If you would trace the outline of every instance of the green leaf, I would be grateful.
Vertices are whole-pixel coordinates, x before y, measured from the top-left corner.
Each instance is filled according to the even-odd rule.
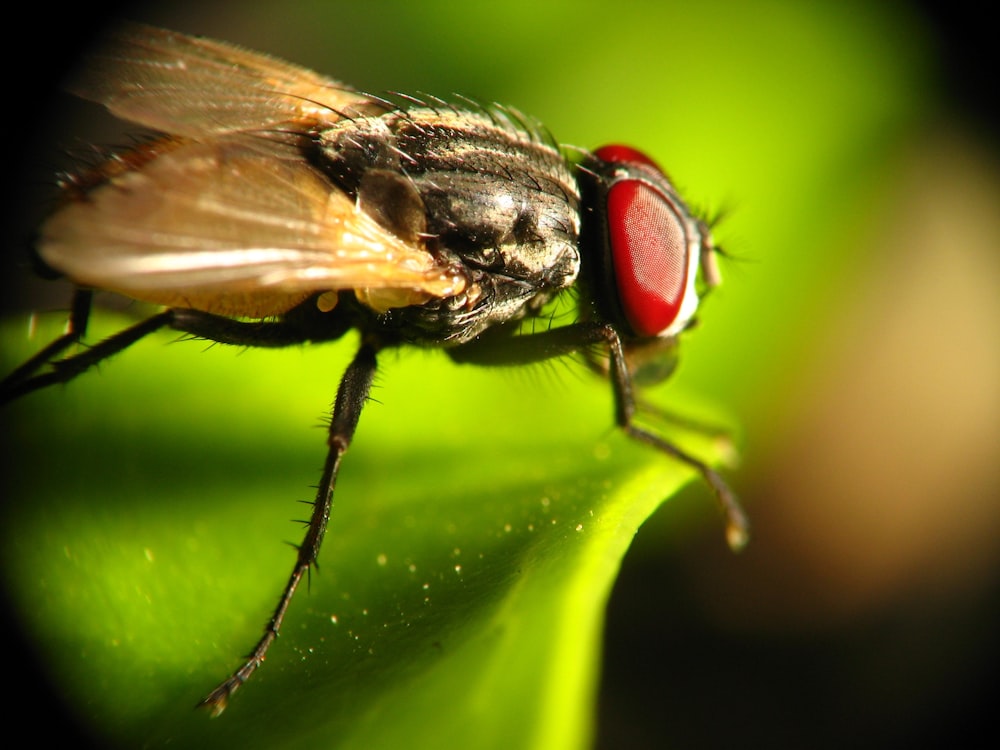
[[[5,585],[21,618],[74,711],[105,743],[130,746],[579,748],[589,743],[605,603],[624,552],[642,521],[692,475],[689,469],[628,440],[611,427],[611,388],[580,369],[559,364],[521,370],[482,370],[454,365],[441,352],[385,352],[373,395],[344,464],[319,571],[297,595],[267,660],[217,720],[192,708],[255,642],[292,567],[294,553],[282,541],[298,542],[303,530],[288,520],[305,517],[324,456],[322,421],[354,342],[280,352],[211,347],[165,335],[151,337],[69,385],[30,395],[6,409],[9,464],[3,542]],[[3,329],[4,372],[58,332],[59,321],[48,319],[32,343],[12,324]],[[126,320],[101,314],[90,340],[119,329]],[[705,456],[713,449],[702,439],[684,443]]]

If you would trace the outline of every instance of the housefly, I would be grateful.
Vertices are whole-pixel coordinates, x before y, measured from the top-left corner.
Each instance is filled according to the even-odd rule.
[[[156,330],[169,329],[210,341],[241,346],[276,347],[333,340],[356,328],[361,343],[339,384],[329,426],[327,456],[308,526],[289,579],[261,637],[240,667],[200,702],[215,714],[262,663],[303,575],[315,565],[329,517],[335,480],[368,396],[380,350],[405,345],[442,348],[457,362],[490,365],[528,364],[575,353],[611,383],[616,423],[629,436],[697,469],[714,491],[725,516],[728,542],[738,550],[748,537],[745,516],[724,480],[703,462],[637,423],[639,375],[649,362],[673,361],[679,335],[691,324],[701,294],[718,282],[709,227],[692,213],[665,174],[650,158],[630,147],[612,144],[592,152],[560,147],[541,126],[511,108],[468,101],[370,95],[286,62],[231,45],[138,24],[115,28],[67,86],[72,94],[102,105],[116,117],[154,132],[149,138],[63,180],[60,204],[41,226],[35,249],[40,264],[76,285],[67,331],[4,380],[3,401],[73,378]],[[161,311],[82,351],[67,353],[85,334],[93,290],[107,290],[163,307]],[[560,326],[521,327],[569,289],[578,300],[575,322]]]

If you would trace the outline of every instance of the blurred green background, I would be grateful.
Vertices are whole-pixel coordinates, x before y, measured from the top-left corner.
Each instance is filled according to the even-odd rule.
[[[699,329],[685,339],[681,370],[657,396],[683,407],[729,415],[741,428],[742,464],[732,477],[754,520],[756,538],[743,556],[728,555],[705,491],[695,484],[655,514],[640,531],[612,593],[592,740],[600,748],[729,747],[737,742],[780,747],[892,747],[955,739],[975,722],[997,657],[1000,383],[1000,177],[994,133],[975,96],[977,78],[989,72],[954,56],[955,40],[932,7],[901,3],[821,2],[386,2],[338,2],[245,2],[126,6],[123,15],[268,51],[369,90],[456,92],[510,104],[541,119],[563,143],[594,147],[613,141],[639,145],[665,166],[694,205],[726,212],[716,238],[733,258],[723,266],[725,285],[704,306]],[[22,122],[7,120],[26,174],[12,192],[4,258],[5,300],[19,310],[56,308],[67,296],[34,283],[11,258],[36,217],[60,147],[102,138],[99,124],[73,119],[71,103],[26,97]],[[320,460],[307,433],[303,447],[263,445],[245,467],[260,420],[275,432],[317,418],[324,403],[312,401],[263,418],[249,402],[220,416],[242,439],[220,447],[236,487],[268,475],[261,454],[291,477],[308,476]],[[138,412],[123,404],[118,418],[156,426],[153,447],[185,440],[177,405],[144,404]],[[31,52],[15,70],[47,66],[87,36],[51,34],[45,23],[25,30]],[[426,427],[424,448],[465,445],[481,436],[463,431],[476,404],[441,409],[440,424]],[[390,355],[382,376],[391,401],[373,435],[392,435],[394,420],[427,419],[412,405]],[[235,516],[268,555],[289,532],[287,506],[263,520],[252,511]],[[557,369],[514,382],[542,390],[544,400],[578,396],[578,375]],[[75,421],[81,400],[41,411],[66,446],[92,435]],[[195,529],[189,540],[225,569],[247,550],[215,548],[211,532]],[[558,439],[558,415],[522,424],[534,451]],[[250,357],[221,376],[205,355],[197,364],[222,394],[238,385]],[[338,377],[350,345],[320,373],[316,356],[297,355],[317,387]],[[192,496],[190,517],[231,525],[232,512]],[[51,534],[87,520],[79,509],[53,522]],[[286,574],[283,566],[259,589],[265,603]],[[162,358],[145,375],[172,381]],[[601,391],[581,410],[602,418]],[[9,511],[5,539],[16,539],[18,513]],[[396,447],[393,460],[421,463],[413,454]],[[190,597],[216,595],[194,579]],[[184,384],[185,410],[201,391]],[[204,576],[203,560],[177,576]],[[217,404],[193,402],[210,421]],[[113,472],[82,480],[122,482]],[[228,639],[214,665],[225,670]],[[593,443],[594,431],[565,445]],[[141,447],[116,445],[129,458]],[[127,367],[125,355],[103,371]],[[956,46],[977,49],[976,36]]]

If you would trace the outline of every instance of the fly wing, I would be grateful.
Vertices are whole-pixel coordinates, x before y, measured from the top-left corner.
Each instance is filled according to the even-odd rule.
[[[117,117],[170,134],[192,137],[247,131],[260,131],[290,123],[300,130],[321,127],[340,120],[344,114],[357,114],[381,105],[341,83],[279,59],[246,50],[238,46],[138,24],[127,24],[114,28],[82,63],[80,69],[67,85],[69,92],[107,107]]]
[[[200,143],[186,140],[163,142],[163,151],[137,169],[126,169],[56,211],[43,226],[37,248],[44,261],[79,285],[112,290],[152,303],[194,308],[219,314],[258,317],[280,314],[316,292],[352,289],[370,306],[386,310],[461,293],[467,284],[462,274],[438,264],[417,238],[404,240],[387,231],[301,157],[292,158],[279,143],[268,153],[267,140],[240,134]]]

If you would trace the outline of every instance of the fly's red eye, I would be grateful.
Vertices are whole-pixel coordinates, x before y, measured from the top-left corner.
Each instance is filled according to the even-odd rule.
[[[607,196],[607,212],[612,258],[620,302],[629,323],[638,335],[651,337],[659,335],[668,329],[678,316],[687,286],[688,263],[688,245],[684,224],[667,198],[648,183],[632,179],[625,179],[612,184]]]
[[[605,162],[627,164],[643,164],[652,167],[660,172],[658,165],[644,153],[631,147],[622,145],[608,145],[601,148],[594,152],[597,157]]]

